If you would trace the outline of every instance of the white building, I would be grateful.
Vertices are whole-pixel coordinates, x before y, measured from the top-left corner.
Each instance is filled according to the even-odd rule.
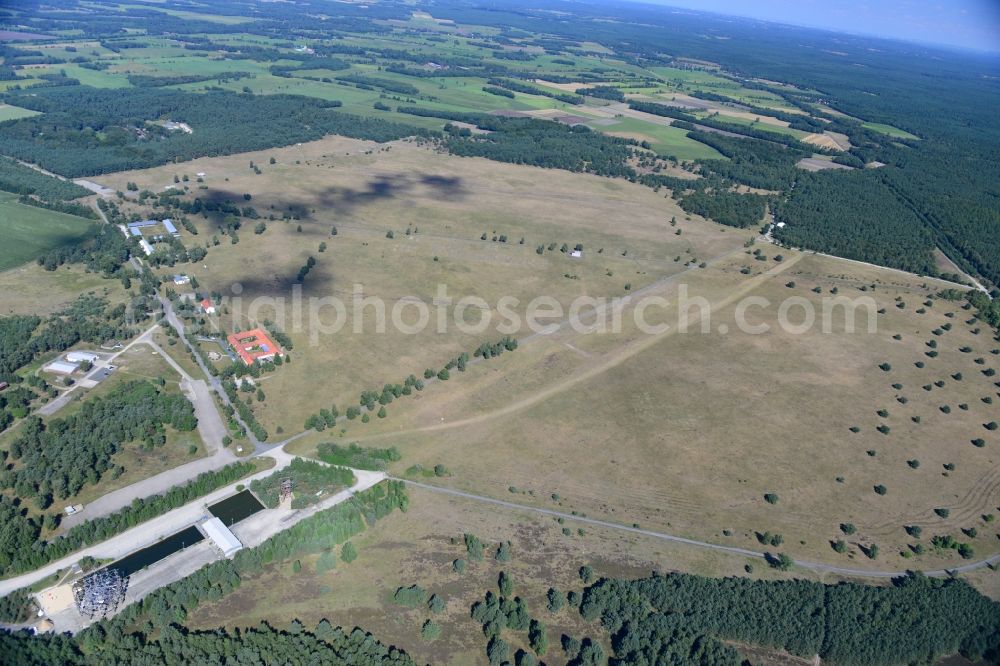
[[[43,368],[45,371],[55,373],[68,375],[76,371],[78,368],[78,364],[64,361],[54,361]]]
[[[225,557],[229,557],[236,552],[242,549],[243,545],[238,539],[223,523],[218,517],[213,517],[200,524],[206,535],[219,547]]]
[[[570,257],[573,258],[582,258],[582,251],[578,250],[574,250],[570,252]]]
[[[144,239],[139,241],[140,246],[144,252],[148,256],[153,253],[153,249],[149,242]]]
[[[64,358],[67,361],[71,363],[77,363],[88,362],[92,364],[101,359],[100,355],[92,352],[80,351],[73,351],[66,354]]]

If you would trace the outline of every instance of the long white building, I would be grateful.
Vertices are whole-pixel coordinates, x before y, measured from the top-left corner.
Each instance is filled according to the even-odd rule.
[[[203,522],[201,526],[206,535],[219,547],[225,557],[229,557],[236,552],[242,549],[243,545],[238,539],[224,524],[218,517],[213,517]]]

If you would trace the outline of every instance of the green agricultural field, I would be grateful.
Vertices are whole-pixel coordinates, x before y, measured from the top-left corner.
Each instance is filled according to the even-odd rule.
[[[687,130],[666,125],[648,122],[635,118],[623,117],[613,124],[587,123],[591,128],[610,135],[650,142],[654,150],[661,155],[674,157],[679,160],[716,159],[723,157],[717,151],[710,147],[687,137]]]
[[[863,126],[874,131],[878,132],[897,138],[902,138],[914,140],[920,139],[917,136],[905,131],[887,124],[868,122],[864,122]]]
[[[4,104],[0,104],[0,122],[38,115],[38,112],[14,106]]]
[[[113,89],[131,87],[126,75],[116,73],[110,70],[98,71],[82,67],[75,64],[61,64],[48,67],[38,72],[55,73],[65,70],[66,76],[79,80],[82,85],[91,86],[97,88],[109,88]]]
[[[0,270],[11,268],[32,260],[50,250],[64,245],[77,243],[96,232],[98,226],[94,221],[66,214],[19,203],[17,195],[0,192],[0,258]]]

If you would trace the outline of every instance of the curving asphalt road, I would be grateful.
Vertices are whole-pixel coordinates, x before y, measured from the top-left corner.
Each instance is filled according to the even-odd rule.
[[[671,542],[737,555],[758,559],[766,560],[766,553],[738,547],[721,545],[621,524],[498,499],[411,480],[392,477],[388,478],[430,491],[517,510],[525,511],[641,535]],[[857,569],[795,559],[795,566],[817,572],[864,578],[895,578],[916,570],[877,570]],[[924,575],[936,577],[947,576],[976,570],[1000,562],[1000,553],[989,558],[950,569],[926,570],[921,571]]]

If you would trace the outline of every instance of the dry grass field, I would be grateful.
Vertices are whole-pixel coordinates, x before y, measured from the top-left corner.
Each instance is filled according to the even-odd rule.
[[[93,294],[105,297],[113,304],[124,302],[128,296],[119,281],[105,279],[98,273],[88,273],[82,265],[70,265],[61,267],[55,271],[47,271],[32,261],[19,267],[0,272],[0,315],[17,314],[33,314],[45,316],[68,305],[81,294]]]
[[[565,592],[584,588],[577,571],[584,563],[592,567],[596,576],[639,577],[654,571],[686,570],[708,575],[744,575],[745,560],[737,556],[707,555],[642,537],[623,537],[620,533],[587,527],[581,535],[569,520],[563,526],[551,518],[513,511],[500,511],[465,499],[445,497],[422,489],[410,489],[411,503],[406,514],[395,512],[352,541],[358,550],[358,559],[348,565],[338,560],[334,571],[316,573],[316,556],[301,559],[301,571],[294,574],[292,561],[271,565],[260,575],[244,581],[239,589],[217,603],[204,604],[188,619],[191,627],[202,628],[252,626],[263,620],[283,628],[291,618],[298,618],[309,628],[324,617],[336,626],[362,626],[381,640],[406,650],[417,663],[456,664],[484,663],[486,641],[479,625],[469,617],[470,606],[490,589],[496,593],[499,571],[512,575],[516,594],[524,599],[530,614],[547,625],[550,647],[544,662],[551,664],[566,663],[558,644],[561,633],[608,642],[599,626],[585,623],[577,612],[564,608],[557,613],[547,611],[545,595],[550,586]],[[395,589],[415,584],[440,597],[447,603],[443,612],[435,615],[425,607],[410,609],[393,603]],[[470,562],[464,574],[453,571],[452,560],[466,556],[462,533],[475,533],[484,543],[484,561]],[[431,643],[420,638],[420,626],[429,618],[441,625],[443,634]],[[492,557],[500,541],[511,540],[511,560],[498,563]],[[526,632],[507,631],[503,632],[513,651],[526,646]],[[757,564],[753,574],[770,578],[784,575]],[[563,533],[562,527],[572,528],[570,536]]]
[[[349,428],[345,440],[397,445],[404,455],[397,472],[416,462],[428,466],[444,461],[454,475],[439,482],[486,495],[507,498],[509,486],[535,493],[521,499],[550,507],[549,495],[558,493],[562,509],[720,543],[762,549],[755,532],[781,533],[784,551],[799,558],[870,569],[953,566],[963,562],[953,550],[935,551],[928,542],[933,535],[950,535],[975,547],[976,560],[996,552],[997,529],[980,517],[997,511],[1000,488],[1000,438],[983,425],[998,419],[996,378],[985,374],[1000,364],[990,331],[979,331],[959,305],[935,299],[928,308],[921,304],[936,286],[902,274],[784,251],[785,261],[775,265],[771,248],[770,274],[742,276],[738,268],[760,262],[738,259],[699,272],[687,279],[693,294],[704,294],[712,304],[710,333],[605,336],[557,335],[527,345],[492,365],[473,366],[461,377],[400,402],[389,419]],[[787,333],[777,328],[777,305],[789,295],[817,304],[835,286],[843,297],[871,296],[885,313],[877,316],[877,333],[845,333],[842,315],[833,317],[832,332]],[[719,333],[720,324],[735,332],[733,295],[741,281],[750,295],[767,298],[773,307],[752,309],[747,322],[770,324],[768,334]],[[899,554],[918,541],[905,534],[904,525],[920,525],[925,554],[907,559]],[[882,551],[873,563],[857,547],[875,543]],[[829,541],[847,539],[850,552],[835,554]],[[845,537],[837,526],[853,522],[858,532]],[[928,357],[930,339],[938,340],[938,357]],[[767,492],[779,496],[774,506],[763,499]],[[947,519],[934,513],[935,507],[950,510]],[[801,321],[794,308],[788,319]],[[977,537],[961,534],[974,527]],[[292,445],[308,450],[309,441]]]
[[[123,191],[126,181],[159,192],[177,175],[205,173],[205,189],[194,194],[227,198],[242,204],[245,191],[262,216],[298,210],[301,220],[269,221],[263,234],[252,233],[256,221],[246,219],[235,246],[223,235],[201,265],[180,268],[196,275],[201,289],[218,292],[229,299],[221,318],[223,330],[248,326],[251,320],[287,321],[282,327],[294,339],[293,363],[261,380],[267,397],[259,417],[269,431],[297,432],[308,415],[335,402],[342,412],[365,390],[421,373],[502,334],[497,332],[463,333],[450,321],[446,335],[438,335],[434,310],[430,330],[414,334],[399,332],[390,324],[385,334],[376,334],[375,307],[366,307],[359,318],[354,317],[355,284],[364,296],[383,299],[388,317],[398,303],[405,323],[415,323],[418,313],[406,301],[415,298],[431,304],[443,284],[454,303],[466,295],[486,299],[495,324],[502,323],[495,308],[500,297],[513,296],[523,304],[540,295],[551,296],[565,306],[576,296],[618,296],[683,270],[688,262],[705,260],[741,248],[749,234],[696,219],[691,220],[669,199],[645,187],[600,177],[438,155],[414,143],[398,142],[381,148],[366,142],[332,138],[299,146],[113,175],[100,181]],[[309,323],[309,298],[339,297],[346,304],[346,326],[336,335],[321,332],[338,318],[332,307],[323,307],[315,323]],[[291,301],[297,273],[311,255],[317,262],[301,286],[305,302],[301,324],[295,324]],[[199,236],[183,235],[187,244],[206,242],[217,233],[217,220],[197,218]],[[266,298],[286,298],[285,318],[278,316]],[[559,248],[584,246],[582,259],[572,259]],[[477,322],[481,313],[470,307],[463,321]],[[264,297],[262,308],[252,308],[256,297]],[[507,243],[492,242],[493,236],[506,235]],[[251,160],[264,173],[257,175],[249,167]],[[238,283],[239,304],[232,298]],[[352,332],[361,321],[362,333]]]
[[[945,285],[894,271],[762,245],[743,249],[750,235],[686,216],[660,194],[621,181],[433,154],[428,148],[402,141],[384,147],[340,138],[300,146],[108,176],[102,183],[121,189],[128,180],[159,191],[177,175],[206,173],[203,195],[240,200],[244,191],[261,214],[296,212],[300,219],[268,221],[264,234],[254,234],[248,220],[234,245],[222,234],[201,266],[190,267],[203,289],[241,297],[224,299],[222,330],[266,319],[283,321],[294,342],[293,362],[259,381],[267,399],[253,408],[275,439],[297,433],[308,415],[334,402],[343,413],[362,390],[401,380],[500,336],[494,331],[402,334],[376,334],[373,308],[364,310],[361,335],[351,332],[354,285],[392,305],[416,298],[430,304],[440,283],[454,299],[473,294],[492,304],[506,294],[525,302],[544,293],[565,306],[577,296],[632,296],[618,333],[589,335],[565,326],[545,336],[517,328],[518,351],[468,368],[388,406],[388,418],[349,422],[294,442],[292,451],[308,454],[323,439],[397,446],[405,456],[391,471],[401,474],[412,464],[445,464],[453,475],[434,482],[504,499],[515,486],[518,500],[722,544],[787,553],[797,558],[871,570],[950,567],[964,563],[955,550],[932,548],[932,536],[951,536],[972,546],[977,560],[996,552],[997,529],[983,517],[1000,510],[1000,438],[984,426],[997,419],[996,342],[956,303],[926,300]],[[315,321],[275,315],[273,305],[247,312],[256,297],[291,297],[297,271],[310,255],[317,259],[301,290],[308,297],[337,296],[349,307],[346,327],[326,336]],[[834,309],[829,330],[823,330],[823,299],[834,296],[871,299],[877,330],[869,334],[863,309],[855,332],[846,332],[843,311]],[[779,306],[789,296],[801,301],[787,317],[799,323],[802,303],[814,308],[819,321],[805,333],[780,329]],[[748,310],[748,324],[768,324],[770,331],[757,336],[738,331],[736,316],[745,296],[769,301]],[[644,311],[649,324],[669,323],[668,330],[652,335],[639,330],[632,315],[644,296],[667,300]],[[677,330],[681,291],[707,300],[708,310],[690,309],[692,333]],[[219,220],[197,218],[200,234],[184,242],[203,242],[220,233]],[[573,260],[549,244],[584,245],[584,258]],[[781,546],[759,542],[763,532],[782,535]],[[843,538],[848,552],[835,553],[830,542]],[[920,539],[907,534],[903,526],[920,526]],[[840,524],[853,523],[857,531],[843,535]],[[880,550],[873,560],[864,551],[873,544]],[[506,234],[507,244],[482,238]]]

